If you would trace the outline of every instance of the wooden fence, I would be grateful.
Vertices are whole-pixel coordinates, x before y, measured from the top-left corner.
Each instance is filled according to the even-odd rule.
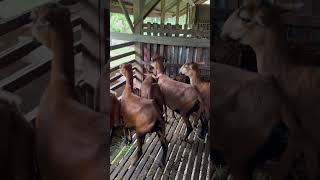
[[[139,35],[133,34],[115,33],[111,33],[111,39],[115,39],[119,40],[130,41],[125,43],[117,45],[111,47],[111,51],[117,49],[130,47],[137,43],[142,43],[144,48],[142,56],[143,57],[144,65],[133,59],[128,62],[133,64],[134,68],[134,74],[135,82],[140,82],[143,80],[139,78],[144,72],[140,72],[138,67],[144,66],[143,70],[145,71],[149,69],[149,65],[153,54],[157,53],[162,56],[167,60],[165,64],[167,72],[166,73],[170,76],[178,74],[178,70],[181,66],[183,64],[187,62],[196,62],[200,64],[200,73],[205,79],[209,80],[210,74],[210,64],[209,39],[200,39],[192,38],[157,36]],[[119,72],[119,64],[118,66],[112,67],[110,71],[110,89],[117,92],[119,96],[121,92],[125,83],[125,80]],[[116,57],[111,57],[110,62],[132,55],[137,54],[135,51],[131,51],[115,56]],[[137,85],[136,89],[139,89],[139,85]]]

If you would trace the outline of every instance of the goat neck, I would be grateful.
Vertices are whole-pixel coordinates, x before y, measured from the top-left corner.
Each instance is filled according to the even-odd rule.
[[[74,84],[75,80],[74,75],[75,70],[74,69],[74,65],[73,42],[73,36],[71,24],[70,23],[70,27],[66,27],[62,28],[64,30],[60,30],[50,32],[51,40],[51,45],[53,54],[53,58],[51,70],[51,79],[49,85],[57,91],[61,93],[67,93],[64,95],[74,96]]]
[[[272,75],[279,78],[281,72],[286,72],[287,68],[289,64],[288,62],[289,58],[289,51],[288,42],[287,42],[285,33],[282,27],[270,27],[263,30],[265,31],[265,35],[264,42],[260,45],[251,45],[254,50],[256,54],[257,60],[257,64],[258,72],[264,75]]]
[[[195,70],[189,78],[190,78],[190,84],[194,86],[195,86],[199,85],[202,81],[200,79],[199,73],[196,71]]]
[[[132,75],[126,75],[125,77],[126,79],[125,90],[122,92],[126,95],[128,95],[129,92],[129,94],[133,93],[133,79]]]

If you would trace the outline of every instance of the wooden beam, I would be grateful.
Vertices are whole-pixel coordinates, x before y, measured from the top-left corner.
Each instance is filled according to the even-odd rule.
[[[186,14],[186,20],[185,24],[188,25],[189,13],[190,5],[188,3],[187,5],[186,9],[187,7]]]
[[[172,1],[172,3],[171,3],[165,8],[165,12],[166,12],[170,11],[173,7],[177,5],[178,2],[176,1]]]
[[[176,9],[176,24],[179,24],[180,12],[180,0],[177,0],[178,2]]]
[[[193,0],[182,0],[187,3],[188,3],[192,6],[195,6],[195,2],[194,4]]]
[[[134,30],[134,35],[142,35],[143,33],[143,23],[135,23],[140,21],[138,20],[144,18],[144,13],[148,13],[154,8],[150,6],[155,3],[156,5],[155,1],[159,2],[159,0],[150,0],[152,1],[148,3],[147,7],[144,7],[145,1],[146,0],[133,0],[134,14],[134,23],[135,21]],[[144,55],[143,54],[143,44],[141,43],[136,43],[135,46],[135,53],[136,51],[135,60],[140,64],[139,67],[138,67],[140,71],[144,71],[143,70],[142,64]],[[138,77],[141,79],[143,79],[143,75],[142,77]],[[142,10],[144,9],[145,11]],[[153,4],[150,4],[151,3]]]
[[[132,32],[134,32],[134,28],[133,24],[131,20],[128,12],[122,1],[123,0],[118,0],[119,3],[123,13],[125,14],[125,17],[127,21]]]
[[[135,26],[141,22],[152,10],[159,2],[161,0],[152,0],[145,6],[144,6],[142,11],[134,22],[134,26]]]
[[[110,39],[122,40],[127,41],[137,42],[144,43],[159,44],[175,46],[199,47],[208,48],[210,47],[210,40],[208,39],[185,38],[177,37],[165,37],[151,36],[147,36],[136,34],[119,33],[111,32],[110,35]]]

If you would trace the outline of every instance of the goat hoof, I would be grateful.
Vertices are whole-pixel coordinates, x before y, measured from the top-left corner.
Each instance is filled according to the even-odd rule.
[[[164,168],[164,163],[163,162],[159,162],[159,166],[160,168]]]

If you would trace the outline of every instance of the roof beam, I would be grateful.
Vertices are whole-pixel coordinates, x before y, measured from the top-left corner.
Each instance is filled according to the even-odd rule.
[[[135,26],[141,22],[153,9],[160,1],[161,0],[151,0],[143,9],[143,10],[140,14],[136,21],[134,22],[134,26]]]
[[[123,0],[118,0],[120,6],[122,10],[125,15],[125,17],[127,21],[132,32],[134,33],[134,27],[129,15],[129,14],[125,6],[122,1]]]

